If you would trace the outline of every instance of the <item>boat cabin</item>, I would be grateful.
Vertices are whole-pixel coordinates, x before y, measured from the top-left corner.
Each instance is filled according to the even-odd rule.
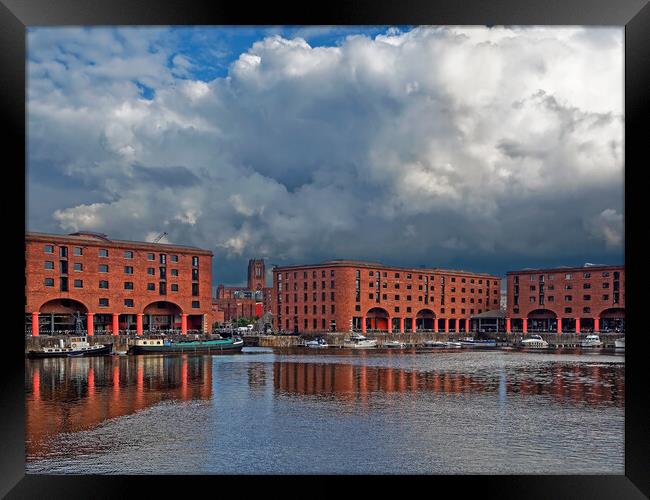
[[[135,341],[135,345],[140,346],[160,346],[164,345],[164,343],[163,339],[155,338],[151,339],[136,339]]]

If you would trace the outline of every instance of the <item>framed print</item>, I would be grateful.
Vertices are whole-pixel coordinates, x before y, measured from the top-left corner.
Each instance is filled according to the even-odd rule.
[[[642,332],[637,286],[640,272],[631,223],[639,207],[642,122],[647,108],[649,7],[645,1],[607,2],[456,4],[440,2],[308,4],[296,7],[164,2],[2,2],[2,105],[8,146],[16,158],[9,168],[24,168],[7,190],[26,211],[12,232],[15,278],[16,326],[12,325],[6,374],[3,494],[11,498],[39,496],[123,496],[138,482],[154,493],[175,482],[239,483],[239,476],[297,476],[300,485],[417,480],[426,488],[441,481],[462,491],[470,484],[491,497],[640,498],[649,494]]]

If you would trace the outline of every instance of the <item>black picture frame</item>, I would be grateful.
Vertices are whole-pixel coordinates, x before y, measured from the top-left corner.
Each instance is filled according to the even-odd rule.
[[[59,25],[346,25],[396,24],[471,25],[625,25],[625,255],[627,294],[626,325],[633,331],[626,354],[625,427],[625,475],[592,476],[443,476],[344,478],[348,483],[371,478],[365,482],[379,489],[394,484],[399,487],[416,480],[425,491],[436,492],[443,486],[450,487],[454,496],[472,489],[481,496],[505,498],[642,498],[650,496],[650,438],[650,419],[645,409],[649,393],[644,376],[643,332],[639,318],[641,270],[633,250],[643,244],[640,233],[631,232],[633,215],[642,208],[638,199],[643,195],[631,186],[644,186],[640,177],[647,162],[644,156],[647,139],[644,124],[650,105],[650,7],[647,0],[493,0],[452,1],[411,0],[399,2],[387,0],[363,0],[294,4],[260,3],[252,6],[244,2],[151,0],[0,0],[0,107],[5,128],[4,140],[14,161],[5,161],[5,172],[18,172],[5,191],[17,196],[12,206],[25,206],[25,177],[19,166],[26,166],[25,113],[26,28],[32,26]],[[23,308],[24,270],[11,263],[7,268],[15,268],[10,289],[12,323],[4,333],[3,347],[8,351],[3,362],[2,420],[0,494],[9,498],[108,498],[131,495],[134,487],[144,487],[148,496],[168,492],[175,483],[191,494],[206,486],[211,496],[221,494],[224,481],[245,492],[252,481],[216,476],[63,476],[25,475],[24,464],[24,338],[17,333],[23,330]],[[20,263],[24,258],[25,219],[19,220],[14,209],[6,210],[5,234],[9,233],[13,244],[6,244],[6,262]],[[310,494],[317,485],[320,494],[340,490],[340,478],[303,478],[294,493],[306,487],[305,494]],[[265,476],[265,482],[274,482],[272,477]]]

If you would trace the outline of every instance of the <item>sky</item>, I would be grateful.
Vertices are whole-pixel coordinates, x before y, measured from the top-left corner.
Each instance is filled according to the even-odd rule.
[[[590,263],[624,263],[624,116],[623,31],[622,27],[410,26],[332,27],[69,27],[27,28],[27,230],[67,234],[79,230],[101,231],[111,238],[151,241],[163,231],[169,233],[162,242],[199,246],[214,251],[213,284],[244,284],[248,258],[265,258],[267,267],[339,259],[371,260],[399,266],[448,268],[503,275],[509,270]]]

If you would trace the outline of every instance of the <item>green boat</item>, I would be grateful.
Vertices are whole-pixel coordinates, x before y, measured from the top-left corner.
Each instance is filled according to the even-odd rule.
[[[161,353],[208,352],[212,354],[228,354],[241,352],[245,342],[240,338],[235,338],[208,340],[195,340],[171,341],[163,339],[136,339],[134,344],[130,346],[129,351],[133,354]]]

